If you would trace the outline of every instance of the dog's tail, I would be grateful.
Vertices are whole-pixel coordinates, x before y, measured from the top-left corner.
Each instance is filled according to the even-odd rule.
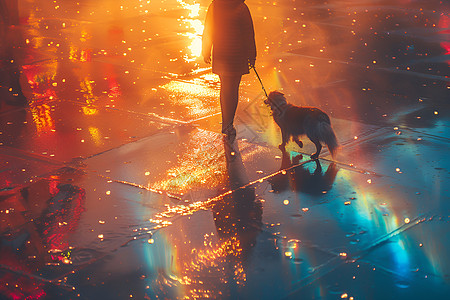
[[[327,145],[328,149],[331,154],[331,155],[334,159],[336,155],[339,147],[336,136],[333,129],[330,124],[330,123],[324,121],[320,121],[318,125],[318,136],[319,140]]]

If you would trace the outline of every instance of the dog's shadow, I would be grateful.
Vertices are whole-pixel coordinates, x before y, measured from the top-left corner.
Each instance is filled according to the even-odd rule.
[[[295,192],[299,192],[315,196],[321,195],[326,193],[332,189],[337,174],[339,170],[334,162],[330,163],[330,164],[324,173],[323,169],[319,160],[314,160],[309,163],[316,163],[315,171],[311,172],[307,167],[308,163],[298,165],[303,158],[303,154],[296,155],[291,159],[290,154],[284,150],[282,153],[282,160],[280,170],[290,169],[285,172],[282,172],[276,175],[269,180],[272,186],[273,192],[281,192],[287,190],[291,190]]]

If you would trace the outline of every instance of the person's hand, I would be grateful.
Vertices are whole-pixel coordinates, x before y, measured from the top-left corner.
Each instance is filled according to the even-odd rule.
[[[207,56],[209,57],[204,57],[204,61],[206,64],[210,64],[211,62],[211,56]]]

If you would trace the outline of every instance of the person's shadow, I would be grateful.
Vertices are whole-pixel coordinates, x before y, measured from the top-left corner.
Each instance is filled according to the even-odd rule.
[[[331,190],[339,170],[334,162],[330,163],[330,164],[324,173],[319,160],[314,160],[310,162],[316,164],[316,169],[312,172],[308,170],[307,165],[309,162],[295,166],[302,160],[303,156],[300,154],[291,158],[289,153],[283,150],[280,170],[287,170],[281,172],[270,179],[271,185],[274,192],[280,192],[289,189],[296,192],[300,192],[316,196],[321,195]]]
[[[222,200],[216,203],[212,209],[214,220],[220,243],[225,248],[227,260],[233,265],[234,271],[230,275],[236,283],[242,282],[240,275],[244,270],[245,263],[257,241],[257,237],[261,231],[262,221],[262,203],[256,199],[255,187],[248,186],[249,180],[236,142],[231,145],[224,143],[228,177],[227,184],[227,191]]]

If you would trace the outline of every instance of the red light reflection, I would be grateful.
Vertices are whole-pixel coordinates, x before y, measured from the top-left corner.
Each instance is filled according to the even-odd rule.
[[[448,15],[442,15],[439,21],[438,26],[440,28],[445,29],[441,31],[438,32],[441,34],[450,34],[450,16]],[[446,52],[443,54],[446,55],[450,55],[450,42],[444,41],[442,43],[441,41],[441,46]],[[447,60],[447,64],[449,64],[450,66],[450,60]]]

